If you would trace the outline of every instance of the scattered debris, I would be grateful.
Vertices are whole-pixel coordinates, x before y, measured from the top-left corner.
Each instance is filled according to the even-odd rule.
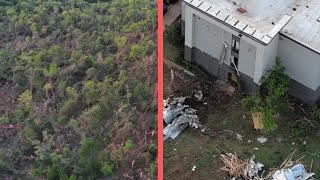
[[[228,153],[225,155],[221,154],[221,159],[225,165],[220,169],[228,172],[232,179],[236,179],[241,177],[245,179],[256,180],[310,180],[315,173],[308,173],[304,167],[304,165],[299,162],[304,156],[295,161],[292,161],[292,158],[295,151],[290,154],[282,164],[279,169],[272,170],[266,177],[262,177],[264,172],[263,169],[264,165],[258,162],[254,161],[255,157],[254,155],[248,160],[241,160],[236,154]]]
[[[168,137],[172,137],[170,138],[175,139],[188,125],[188,123],[190,127],[198,128],[198,125],[197,125],[199,122],[198,118],[195,114],[194,116],[187,114],[182,114],[182,115],[173,120],[173,122],[172,123],[167,125],[163,130],[163,134],[165,135],[164,139],[165,141]],[[196,127],[195,125],[196,123]]]
[[[196,170],[196,166],[193,166],[192,171],[194,172]]]
[[[267,138],[261,137],[256,139],[258,140],[256,141],[258,141],[263,144],[267,141]]]
[[[171,68],[177,69],[184,72],[185,73],[191,76],[195,76],[195,74],[187,70],[181,66],[173,62],[168,60],[164,60],[164,63]]]
[[[232,178],[236,178],[243,177],[246,179],[260,179],[259,174],[260,171],[262,171],[262,169],[264,166],[264,165],[258,162],[254,162],[255,157],[254,155],[248,160],[242,160],[235,154],[228,153],[225,155],[221,154],[221,160],[223,161],[224,165],[224,167],[220,169],[226,171],[227,171]]]
[[[307,180],[311,178],[315,173],[309,173],[307,172],[302,164],[296,164],[298,165],[294,165],[291,169],[284,169],[278,170],[272,175],[273,179],[274,180]]]
[[[241,136],[241,135],[237,133],[236,136],[238,137],[236,137],[240,142],[242,140],[243,136]]]
[[[163,118],[166,123],[167,124],[171,123],[174,119],[176,117],[180,114],[181,114],[182,111],[185,107],[181,105],[179,106],[177,106],[176,109],[173,109],[163,114],[164,117]]]
[[[239,81],[238,78],[239,78],[236,74],[232,74],[231,77],[231,81],[233,81],[237,83]]]
[[[219,80],[216,80],[214,84],[216,88],[217,86],[220,91],[225,91],[228,85],[223,81],[218,79]]]
[[[172,102],[170,98],[164,101],[164,109],[163,116],[164,122],[168,125],[163,129],[164,139],[165,140],[169,137],[173,139],[175,139],[188,125],[193,128],[197,129],[202,127],[199,123],[199,119],[197,115],[196,114],[196,110],[191,108],[187,105],[184,105],[184,104],[186,97],[176,97],[178,98],[174,98],[173,97]]]
[[[262,167],[264,167],[264,165],[258,162],[254,162],[255,156],[253,155],[250,159],[248,164],[244,172],[244,177],[248,178],[253,179],[259,178],[259,171],[262,171]]]
[[[228,85],[228,87],[226,89],[226,94],[229,94],[227,95],[232,96],[233,95],[235,91],[235,87],[234,87],[230,85]]]
[[[227,171],[231,177],[233,177],[237,178],[243,175],[246,169],[248,162],[244,161],[242,161],[235,153],[235,155],[231,153],[227,153],[226,155],[221,154],[221,160],[223,161],[224,165],[224,167],[220,169],[226,171]]]
[[[295,149],[291,154],[288,155],[288,156],[283,162],[280,167],[271,171],[265,178],[265,179],[280,180],[311,180],[312,178],[312,176],[316,173],[308,173],[305,169],[303,164],[301,164],[301,159],[302,159],[306,156],[303,156],[298,159],[294,161],[292,160],[293,156],[296,151]]]
[[[255,131],[256,130],[261,130],[263,127],[262,117],[262,113],[260,112],[254,112],[256,113],[252,113],[252,117]]]
[[[194,97],[198,100],[196,101],[201,101],[203,99],[203,95],[202,91],[197,91],[194,95]]]
[[[173,120],[176,116],[177,117],[186,106],[181,105],[185,102],[186,97],[176,97],[170,104],[169,101],[171,99],[168,99],[164,100],[164,105],[163,118],[166,123],[166,124],[170,124]]]
[[[231,134],[234,134],[236,138],[240,141],[242,140],[244,136],[240,135],[239,133],[235,133],[230,130],[224,130],[224,132],[227,132]]]
[[[184,70],[184,74],[185,73],[191,76],[195,76],[195,74],[187,70]]]

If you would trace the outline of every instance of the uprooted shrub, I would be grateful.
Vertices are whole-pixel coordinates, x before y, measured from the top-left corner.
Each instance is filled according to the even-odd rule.
[[[276,62],[272,69],[268,71],[266,75],[262,79],[262,87],[265,91],[265,93],[255,94],[246,98],[242,100],[242,105],[251,112],[262,112],[262,119],[264,126],[264,131],[269,132],[273,131],[277,129],[277,124],[275,116],[276,114],[281,112],[284,108],[289,107],[289,102],[287,96],[288,87],[290,78],[285,72],[285,68],[281,62],[280,58],[276,58]]]

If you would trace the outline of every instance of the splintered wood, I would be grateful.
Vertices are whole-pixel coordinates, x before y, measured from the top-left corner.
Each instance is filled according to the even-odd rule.
[[[244,172],[248,164],[248,161],[243,161],[235,154],[228,153],[225,155],[221,154],[221,155],[220,159],[223,161],[224,165],[225,166],[220,169],[228,172],[230,176],[235,177],[240,177]]]

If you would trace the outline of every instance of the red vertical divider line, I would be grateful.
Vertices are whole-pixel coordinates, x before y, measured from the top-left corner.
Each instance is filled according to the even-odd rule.
[[[163,180],[163,28],[163,0],[158,0],[158,180]]]

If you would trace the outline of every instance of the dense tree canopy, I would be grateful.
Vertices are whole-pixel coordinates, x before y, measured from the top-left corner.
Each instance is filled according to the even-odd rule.
[[[94,179],[106,177],[117,177],[121,179],[144,179],[154,177],[156,172],[156,94],[156,36],[157,2],[152,0],[24,0],[0,0],[0,108],[1,140],[0,159],[0,178],[20,177],[29,178],[40,177],[48,179]]]

